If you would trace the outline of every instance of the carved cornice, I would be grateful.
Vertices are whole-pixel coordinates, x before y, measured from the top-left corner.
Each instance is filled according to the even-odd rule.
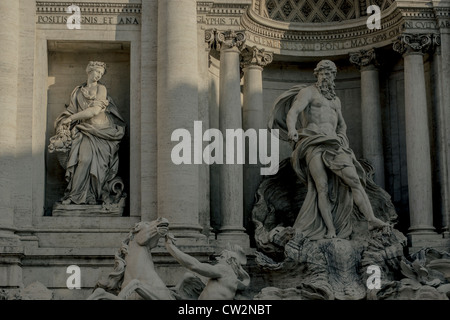
[[[262,68],[269,64],[273,61],[273,53],[269,52],[264,49],[260,49],[255,46],[251,47],[247,47],[242,50],[241,55],[242,53],[241,62],[241,67],[244,68],[251,66],[257,66]]]
[[[426,52],[432,47],[434,34],[410,34],[406,33],[399,36],[397,41],[393,42],[393,47],[394,51],[404,55],[413,54],[422,54]]]
[[[218,51],[225,49],[232,49],[234,48],[240,51],[244,46],[246,39],[245,31],[241,30],[238,31],[234,30],[230,30],[222,31],[215,29],[210,29],[205,31],[205,41],[207,42],[210,49],[214,49]]]
[[[367,50],[361,50],[357,52],[354,52],[349,54],[350,58],[350,62],[356,65],[358,68],[377,67],[379,66],[379,63],[377,59],[375,49],[371,49]]]
[[[345,21],[338,23],[328,23],[322,26],[315,23],[287,23],[275,21],[263,17],[250,10],[242,17],[241,22],[242,27],[246,30],[248,46],[257,46],[276,53],[284,54],[303,55],[307,56],[313,54],[317,55],[342,54],[348,54],[350,50],[367,49],[388,45],[400,34],[403,32],[403,22],[401,13],[395,10],[395,6],[390,6],[386,11],[382,13],[382,30],[368,30],[366,23],[367,17]]]
[[[93,2],[64,2],[36,1],[36,25],[67,25],[67,20],[73,13],[65,11],[73,5],[79,7],[80,21],[80,26],[83,30],[87,26],[98,28],[107,25],[113,25],[118,26],[122,25],[133,26],[137,31],[140,27],[141,15],[141,9],[142,5],[139,3],[115,3]]]
[[[267,0],[255,0],[252,7],[241,17],[241,27],[246,30],[248,47],[255,45],[278,54],[313,56],[345,55],[352,51],[367,50],[391,45],[401,33],[422,34],[432,33],[436,34],[450,28],[450,1],[443,2],[420,0],[404,0],[387,2],[383,0],[359,0],[360,16],[338,22],[316,23],[309,22],[279,21],[273,19],[267,9]],[[377,4],[381,9],[381,30],[370,30],[366,24],[368,15],[365,11],[368,5]],[[301,1],[289,0],[290,3],[300,7],[306,3],[325,4],[327,0],[309,0]],[[276,0],[276,6],[272,8],[272,14],[280,12],[287,9],[282,8],[281,4],[286,2]],[[341,1],[334,1],[336,7]],[[288,17],[293,18],[293,14],[289,13]]]
[[[225,15],[242,15],[249,6],[249,4],[243,3],[225,3],[223,4],[219,3],[215,3],[211,1],[197,1],[197,12],[200,14],[211,14],[218,15],[218,14]]]
[[[72,5],[79,6],[82,14],[90,14],[94,15],[111,14],[141,14],[141,9],[142,5],[137,3],[133,4],[127,3],[112,3],[90,2],[60,2],[40,1],[36,1],[36,10],[37,14],[66,14],[66,8]]]

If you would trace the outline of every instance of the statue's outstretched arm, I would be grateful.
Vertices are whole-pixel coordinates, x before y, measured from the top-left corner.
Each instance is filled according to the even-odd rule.
[[[184,253],[175,246],[170,238],[171,237],[166,237],[166,241],[165,244],[166,248],[171,255],[183,266],[191,271],[203,276],[210,278],[218,278],[222,277],[222,275],[217,267],[206,263],[202,263],[193,257]]]

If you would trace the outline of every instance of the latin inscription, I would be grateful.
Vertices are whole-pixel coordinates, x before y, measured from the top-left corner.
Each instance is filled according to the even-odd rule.
[[[450,28],[450,19],[445,21],[438,22],[434,21],[406,21],[405,24],[405,28],[410,29],[431,29],[446,28]]]
[[[239,26],[240,24],[240,19],[235,17],[214,17],[198,16],[197,21],[197,23],[201,24],[212,25],[224,25]]]
[[[132,17],[134,16],[129,17],[121,16],[120,17],[114,16],[87,16],[81,15],[81,25],[139,25],[140,21],[138,17]],[[37,24],[66,24],[69,17],[69,15],[37,15]]]
[[[384,32],[357,38],[352,38],[340,41],[322,41],[318,40],[314,41],[310,40],[295,41],[271,39],[249,33],[247,33],[247,38],[252,42],[256,44],[278,49],[300,51],[318,51],[341,50],[362,47],[389,40],[400,34],[403,28],[399,27]]]

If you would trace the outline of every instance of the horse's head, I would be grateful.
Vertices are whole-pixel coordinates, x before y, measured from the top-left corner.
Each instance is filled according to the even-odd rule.
[[[134,238],[137,243],[142,246],[148,246],[149,248],[153,248],[157,246],[159,239],[163,236],[165,236],[168,231],[169,221],[166,219],[161,217],[157,219],[152,221],[144,221],[137,223],[133,229]]]

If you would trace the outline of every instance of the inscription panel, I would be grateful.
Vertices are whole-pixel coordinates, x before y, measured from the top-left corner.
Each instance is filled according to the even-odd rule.
[[[107,25],[118,26],[124,25],[131,26],[140,26],[141,22],[141,4],[106,3],[93,3],[82,2],[78,3],[60,2],[37,2],[36,7],[36,23],[39,25],[66,25],[69,19],[72,19],[74,13],[69,13],[65,10],[71,6],[77,6],[80,10],[79,14],[80,18],[79,22],[82,28],[85,26],[109,26]]]

